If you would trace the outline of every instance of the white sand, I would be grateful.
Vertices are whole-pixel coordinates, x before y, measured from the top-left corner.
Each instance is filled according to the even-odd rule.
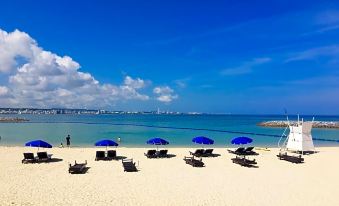
[[[142,154],[147,150],[143,148],[117,148],[118,155],[131,157],[138,162],[140,171],[136,173],[129,173],[123,172],[121,161],[94,161],[95,152],[98,148],[60,148],[46,149],[56,158],[64,159],[59,162],[35,164],[20,164],[23,157],[22,152],[37,151],[33,148],[15,147],[0,147],[0,205],[155,205],[246,205],[268,205],[272,206],[301,205],[339,205],[339,148],[332,148],[328,147],[318,148],[320,152],[316,154],[305,156],[305,163],[298,165],[276,159],[277,149],[268,152],[259,150],[260,155],[256,157],[259,168],[244,168],[231,162],[232,155],[226,152],[226,149],[218,148],[214,150],[222,156],[211,158],[204,158],[205,168],[194,168],[184,163],[183,158],[192,149],[184,148],[169,148],[169,153],[176,154],[176,157],[167,159],[148,159]],[[72,175],[68,173],[68,164],[75,161],[81,162],[87,160],[90,168],[86,174]]]

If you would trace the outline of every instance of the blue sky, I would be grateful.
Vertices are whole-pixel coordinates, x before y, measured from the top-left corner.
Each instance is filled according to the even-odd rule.
[[[3,106],[77,107],[134,110],[154,110],[158,107],[163,110],[208,112],[221,113],[283,113],[285,107],[290,113],[313,114],[339,114],[339,3],[332,1],[166,1],[56,1],[52,3],[43,1],[13,1],[2,1],[0,9],[0,29],[13,39],[25,38],[24,33],[30,36],[27,45],[32,44],[61,57],[68,56],[82,67],[75,70],[90,74],[91,82],[80,75],[81,85],[91,91],[86,95],[79,95],[86,90],[75,86],[66,76],[68,87],[55,83],[51,86],[41,72],[34,70],[38,60],[18,49],[7,55],[8,50],[0,51],[0,56],[8,62],[9,56],[16,61],[9,70],[3,62],[3,71],[0,75],[0,102]],[[47,82],[36,83],[40,87],[33,87],[31,79],[36,77]],[[25,74],[16,72],[27,63],[31,64]],[[100,97],[99,103],[93,100],[94,90],[107,98]],[[7,41],[5,48],[17,48],[12,41]],[[69,100],[78,98],[84,101],[83,105]],[[49,67],[44,64],[43,69],[51,71]],[[86,87],[87,83],[97,87]]]

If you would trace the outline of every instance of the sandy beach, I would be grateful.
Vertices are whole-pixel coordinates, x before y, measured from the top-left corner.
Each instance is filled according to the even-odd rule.
[[[305,163],[296,165],[285,161],[279,161],[276,156],[277,148],[267,151],[257,150],[261,154],[255,158],[258,162],[258,168],[246,168],[232,163],[231,159],[234,155],[228,153],[225,148],[218,148],[214,151],[222,156],[211,158],[203,158],[206,168],[194,168],[184,162],[182,158],[195,148],[168,148],[171,155],[175,153],[176,157],[165,159],[148,159],[143,155],[147,148],[117,148],[118,155],[134,159],[139,165],[139,172],[133,173],[124,172],[121,161],[94,161],[95,152],[99,148],[59,148],[45,149],[55,157],[63,160],[57,162],[34,164],[22,164],[23,152],[37,152],[36,148],[1,146],[0,151],[0,205],[238,205],[277,205],[339,205],[339,198],[336,193],[339,182],[338,174],[339,168],[338,160],[339,156],[339,147],[327,147],[317,148],[319,153],[305,156]],[[68,164],[75,161],[82,162],[87,160],[89,168],[87,174],[72,175],[68,173]]]

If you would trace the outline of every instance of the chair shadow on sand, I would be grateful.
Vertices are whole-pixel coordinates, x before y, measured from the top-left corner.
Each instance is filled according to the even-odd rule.
[[[259,168],[259,166],[257,165],[245,164],[247,165],[242,165],[243,167],[252,168]]]
[[[234,163],[239,165],[243,167],[250,168],[259,168],[259,166],[258,165],[248,164],[243,164],[235,162]]]
[[[208,156],[202,156],[205,157],[218,157],[222,155],[217,153],[211,153],[213,154],[209,154]]]
[[[51,158],[48,162],[48,163],[52,163],[59,162],[63,161],[63,159],[57,158]]]
[[[85,167],[81,172],[74,173],[72,173],[77,175],[80,174],[86,174],[91,167]]]
[[[178,155],[172,154],[166,154],[168,155],[164,158],[173,158],[177,156]]]
[[[113,159],[116,160],[122,160],[128,158],[125,156],[117,156]]]

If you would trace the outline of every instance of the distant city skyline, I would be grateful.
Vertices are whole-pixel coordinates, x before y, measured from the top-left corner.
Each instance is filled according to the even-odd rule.
[[[67,108],[0,108],[0,114],[96,114],[94,115],[103,114],[174,114],[172,115],[179,114],[190,114],[194,115],[198,114],[202,114],[203,113],[191,112],[184,113],[173,111],[163,111],[159,109],[158,110],[144,111],[135,111],[137,110],[131,111],[112,110],[92,109],[81,109],[75,108],[71,109]]]
[[[131,111],[155,111],[159,108],[164,111],[247,114],[282,114],[285,109],[294,114],[339,114],[339,2],[327,1],[270,1],[248,2],[215,1],[209,2],[199,1],[58,1],[51,7],[50,2],[5,0],[0,8],[0,107],[69,108],[78,108]]]

